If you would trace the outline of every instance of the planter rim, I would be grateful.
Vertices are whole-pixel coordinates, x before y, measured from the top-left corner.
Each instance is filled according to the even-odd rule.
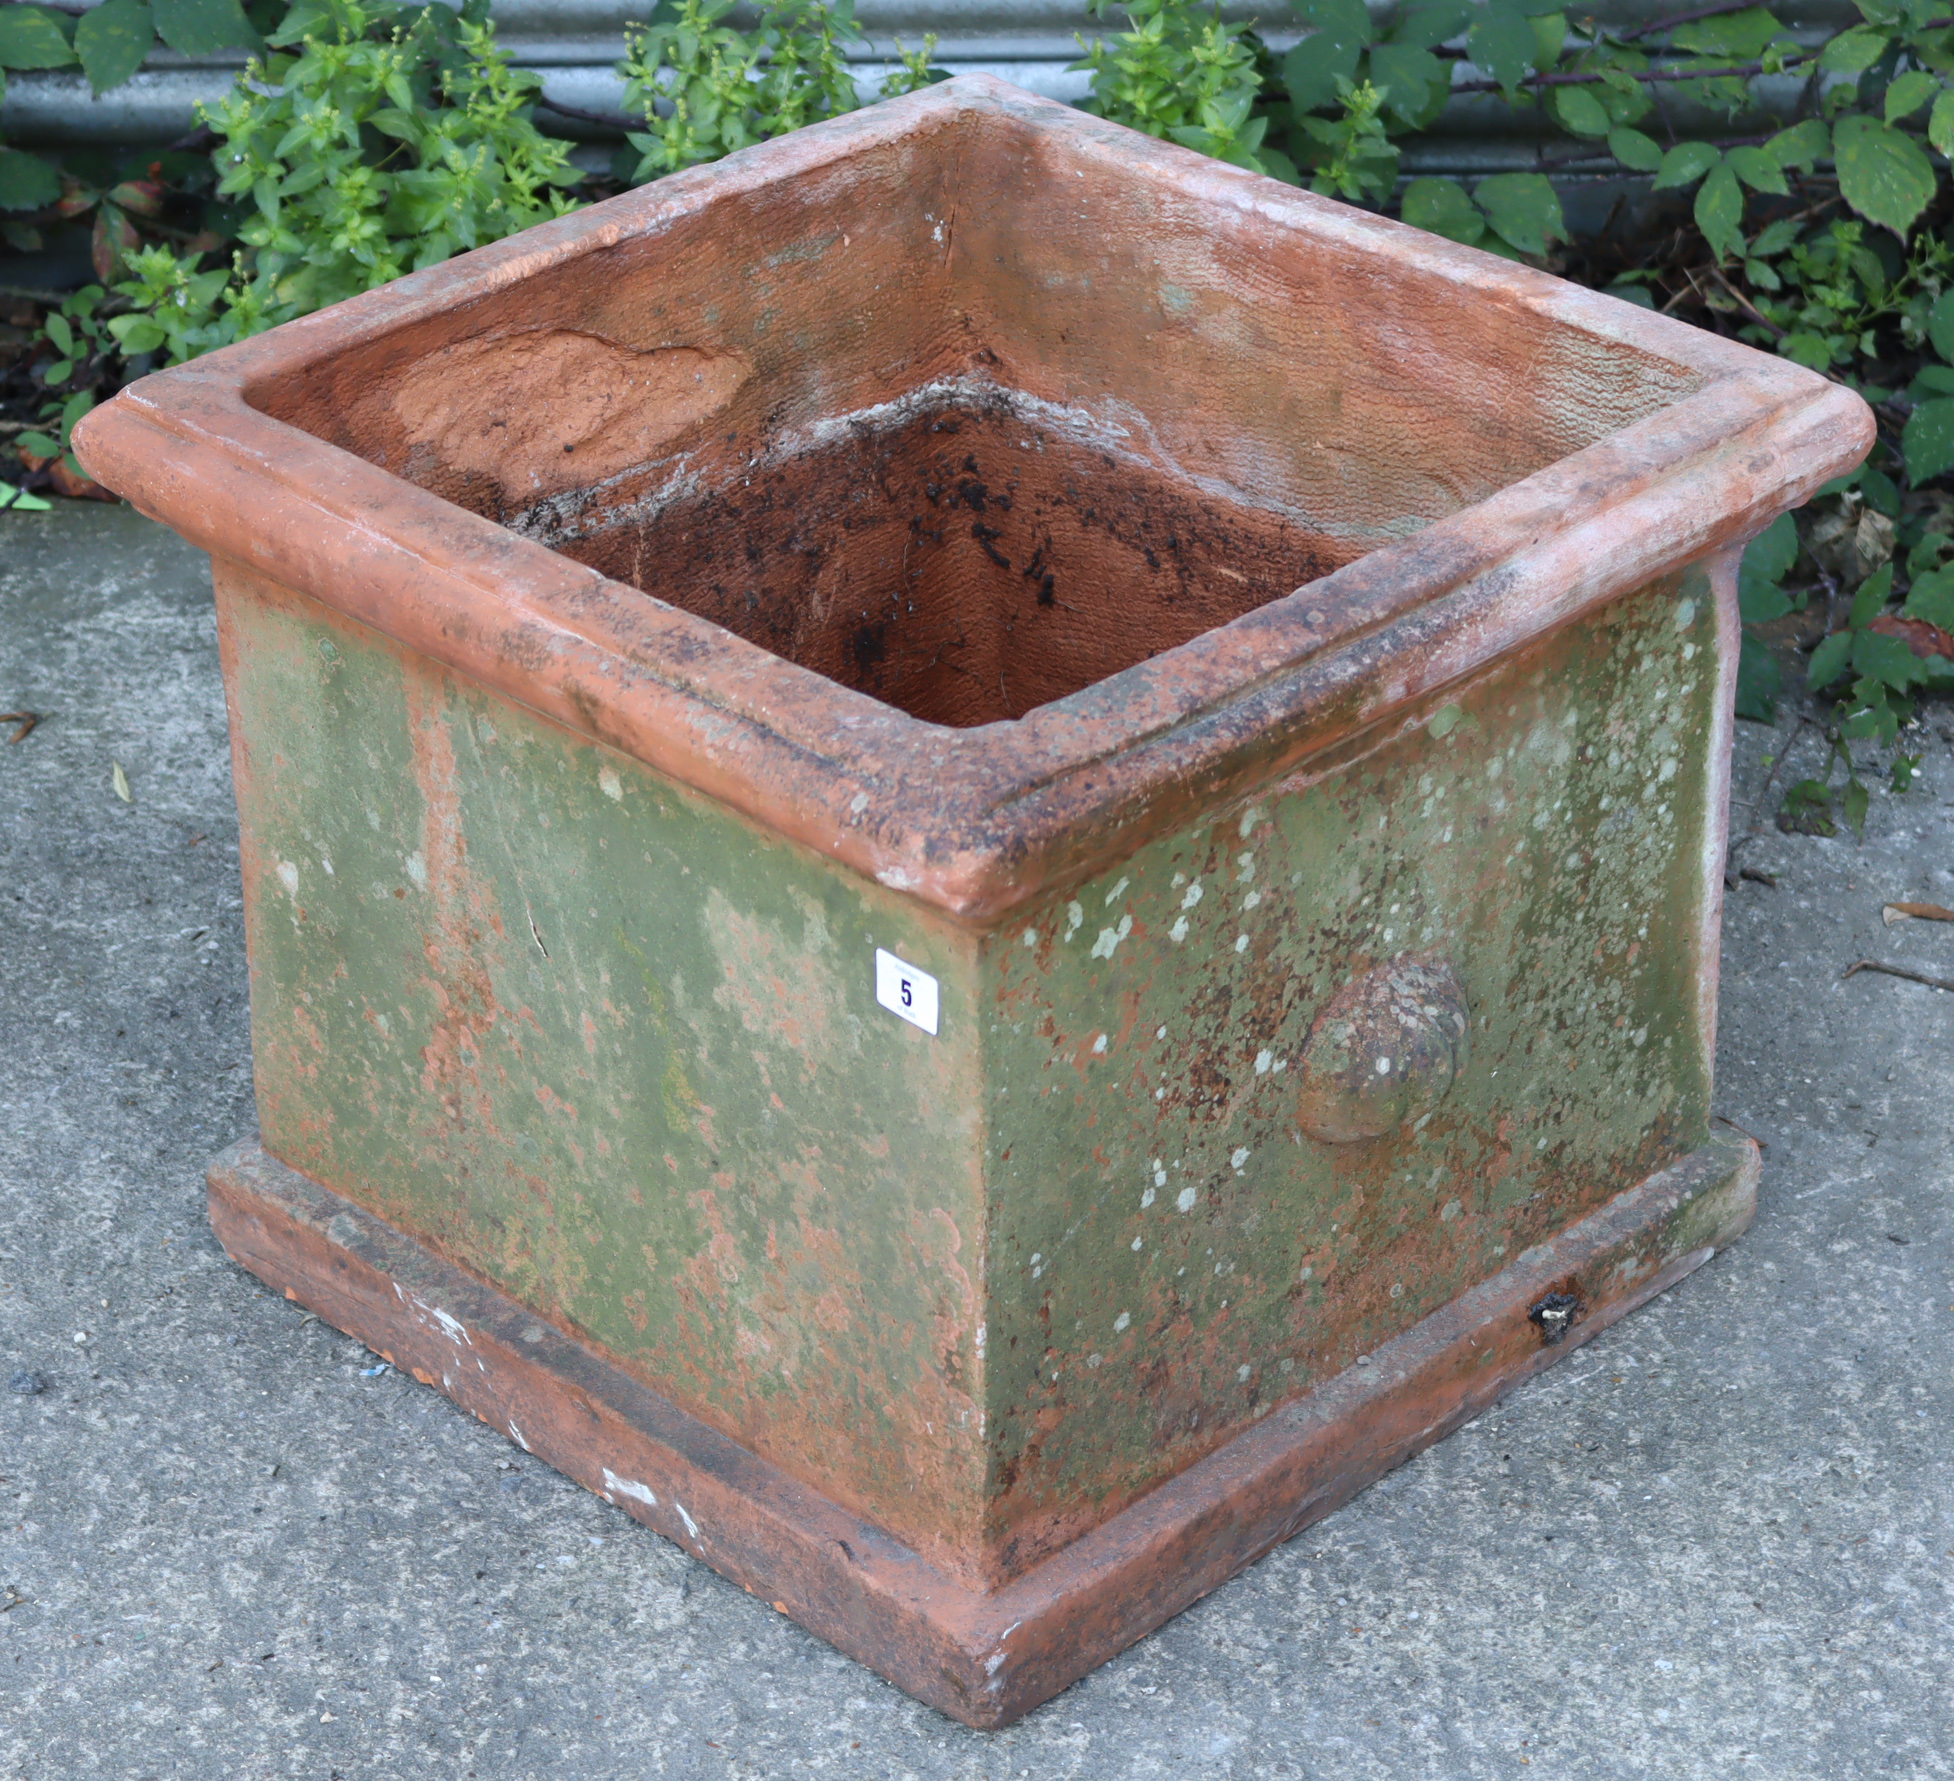
[[[1659,576],[1741,543],[1866,455],[1876,428],[1862,399],[1820,375],[1630,304],[1044,101],[988,75],[967,75],[668,177],[132,385],[77,426],[74,447],[91,475],[197,544],[301,591],[448,667],[966,924],[993,926],[1021,905],[1090,876],[1193,811],[1250,798],[1313,754],[1461,681],[1531,640]],[[1471,286],[1478,300],[1685,368],[1703,381],[1693,394],[1266,605],[1022,717],[959,730],[912,717],[519,535],[253,406],[254,393],[350,349],[671,224],[727,197],[836,167],[868,150],[969,115],[1000,116],[1058,142],[1074,160],[1421,278]]]

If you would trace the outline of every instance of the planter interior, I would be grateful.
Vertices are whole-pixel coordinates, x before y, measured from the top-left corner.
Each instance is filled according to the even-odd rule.
[[[928,721],[964,727],[1017,717],[1194,638],[1489,495],[1704,386],[1702,370],[1543,313],[1493,302],[1469,279],[1380,280],[1363,243],[1273,239],[1253,211],[1115,175],[1104,142],[995,112],[948,112],[857,154],[828,178],[728,193],[704,211],[536,275],[440,320],[403,329],[251,390],[261,409],[815,672]]]
[[[667,180],[132,387],[77,433],[89,470],[213,551],[238,776],[261,1140],[212,1172],[213,1214],[233,1255],[925,1699],[979,1725],[1011,1719],[1706,1257],[1749,1217],[1756,1155],[1708,1127],[1739,545],[1867,448],[1864,404],[1797,366],[970,77]]]

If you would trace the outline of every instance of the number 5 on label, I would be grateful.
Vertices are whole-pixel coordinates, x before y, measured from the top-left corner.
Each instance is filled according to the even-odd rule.
[[[939,985],[937,979],[882,948],[877,948],[875,956],[875,990],[877,1002],[900,1018],[932,1035],[937,1034],[939,1019]]]

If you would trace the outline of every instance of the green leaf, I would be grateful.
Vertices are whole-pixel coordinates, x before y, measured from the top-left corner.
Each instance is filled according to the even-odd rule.
[[[1784,513],[1747,545],[1742,561],[1742,568],[1770,582],[1780,582],[1796,564],[1799,548],[1799,540],[1795,522],[1791,513]]]
[[[1841,793],[1841,811],[1856,836],[1863,838],[1869,800],[1867,787],[1856,779],[1848,783]]]
[[[1922,620],[1954,633],[1954,569],[1940,569],[1918,577],[1914,581],[1902,610],[1903,616]]]
[[[131,314],[112,318],[107,324],[108,329],[116,338],[126,354],[133,355],[154,351],[165,343],[167,336],[165,329],[155,317],[145,314]]]
[[[1861,630],[1853,635],[1852,667],[1855,674],[1878,682],[1893,691],[1902,693],[1927,679],[1926,666],[1902,638]]]
[[[1935,100],[1929,116],[1927,131],[1929,141],[1935,150],[1946,156],[1954,156],[1954,91],[1943,90]]]
[[[262,39],[246,18],[238,0],[153,0],[152,10],[158,34],[168,46],[186,55],[209,55],[226,48],[240,47],[255,49],[263,47]]]
[[[1592,138],[1611,136],[1611,119],[1598,98],[1581,87],[1562,87],[1554,90],[1551,103],[1560,123],[1574,135]],[[1635,135],[1633,131],[1623,131],[1627,135]]]
[[[1646,90],[1625,70],[1604,65],[1593,70],[1601,77],[1600,84],[1592,89],[1610,115],[1611,122],[1618,125],[1634,125],[1654,107]]]
[[[1828,73],[1854,75],[1864,72],[1884,55],[1890,41],[1889,35],[1866,26],[1855,26],[1834,38],[1826,45],[1819,58],[1819,70]]]
[[[0,147],[0,210],[36,210],[55,203],[60,198],[61,188],[57,173],[51,165],[38,157],[12,148]]]
[[[1752,146],[1737,146],[1728,151],[1728,164],[1743,184],[1756,191],[1777,195],[1787,195],[1788,191],[1781,164],[1764,149]]]
[[[1861,677],[1840,697],[1850,713],[1839,727],[1840,738],[1847,740],[1861,740],[1879,735],[1892,715],[1888,707],[1889,691],[1879,680]]]
[[[23,512],[44,512],[50,510],[52,504],[40,497],[16,488],[11,484],[0,479],[0,510]]]
[[[1742,223],[1745,201],[1734,167],[1728,161],[1713,168],[1699,190],[1694,203],[1694,217],[1706,240],[1719,259],[1741,254],[1743,247]]]
[[[1421,5],[1410,10],[1399,21],[1391,34],[1394,42],[1428,50],[1433,49],[1466,31],[1475,16],[1475,8],[1463,0],[1441,0],[1436,4]]]
[[[1937,185],[1933,166],[1917,143],[1892,127],[1862,114],[1850,114],[1839,119],[1834,131],[1834,150],[1842,196],[1853,209],[1876,225],[1890,228],[1904,240],[1907,231],[1932,199]]]
[[[1810,170],[1817,161],[1830,155],[1832,146],[1830,129],[1823,120],[1812,118],[1779,132],[1766,142],[1765,149],[1782,167]]]
[[[1852,633],[1843,630],[1824,639],[1812,653],[1807,670],[1807,686],[1814,691],[1819,691],[1833,683],[1846,669],[1852,649]]]
[[[1559,60],[1566,41],[1567,21],[1563,11],[1550,10],[1544,13],[1535,13],[1529,20],[1534,38],[1534,66],[1543,70],[1553,68]]]
[[[70,436],[73,428],[94,406],[96,396],[92,390],[82,390],[73,393],[64,400],[59,418],[65,440]]]
[[[1929,313],[1926,325],[1932,344],[1943,360],[1954,363],[1954,289],[1945,292],[1937,299]]]
[[[1370,57],[1370,77],[1376,84],[1387,89],[1387,108],[1409,125],[1416,125],[1430,108],[1434,97],[1441,97],[1450,86],[1450,68],[1426,50],[1406,45],[1381,45],[1373,48]]]
[[[1313,33],[1289,52],[1283,63],[1283,75],[1294,109],[1300,113],[1334,103],[1338,97],[1338,79],[1354,80],[1359,59],[1372,40],[1371,18],[1361,0],[1307,0],[1297,8],[1305,23],[1314,27]]]
[[[1954,397],[1939,397],[1916,405],[1906,421],[1902,437],[1902,449],[1909,485],[1917,487],[1954,467]]]
[[[1871,623],[1882,611],[1890,597],[1894,576],[1894,566],[1890,561],[1863,582],[1855,596],[1848,621],[1850,629],[1858,630]]]
[[[1609,131],[1607,141],[1610,152],[1621,165],[1637,172],[1653,172],[1662,164],[1663,152],[1656,142],[1640,131],[1623,126]]]
[[[1402,199],[1401,216],[1406,223],[1468,245],[1478,244],[1487,229],[1485,219],[1461,185],[1449,179],[1427,177],[1414,180],[1407,187]]]
[[[1683,187],[1693,184],[1722,162],[1722,152],[1706,142],[1686,141],[1677,144],[1664,154],[1651,189],[1658,190]]]
[[[72,28],[63,30],[68,21],[50,9],[28,4],[7,4],[0,7],[0,67],[26,71],[71,66],[75,59],[70,43]]]
[[[1943,533],[1924,533],[1906,553],[1904,573],[1915,583],[1942,568],[1942,558],[1954,541]]]
[[[1910,116],[1942,90],[1940,81],[1935,75],[1916,69],[1899,75],[1887,88],[1884,100],[1884,118],[1889,125]]]
[[[1777,583],[1753,576],[1747,570],[1739,576],[1740,612],[1744,624],[1765,624],[1781,617],[1792,610],[1791,596]]]
[[[1906,553],[1905,572],[1912,581],[1917,582],[1942,568],[1942,558],[1954,544],[1954,539],[1942,532],[1923,533]]]
[[[1357,0],[1353,11],[1352,0],[1292,0],[1292,11],[1305,28],[1314,31],[1332,31],[1353,37],[1364,47],[1373,40],[1369,11]],[[1356,17],[1357,11],[1362,13],[1361,19]]]
[[[1478,182],[1474,195],[1497,234],[1520,252],[1544,257],[1552,240],[1567,238],[1559,197],[1550,181],[1543,174],[1498,174]]]
[[[1255,148],[1252,152],[1260,171],[1293,186],[1299,186],[1303,183],[1300,171],[1292,160],[1281,151],[1265,144]],[[947,73],[942,78],[951,78]]]
[[[1776,714],[1775,700],[1783,688],[1780,666],[1767,647],[1754,637],[1746,633],[1741,640],[1736,685],[1735,711],[1739,718],[1762,723],[1774,723]]]
[[[58,311],[49,311],[44,322],[44,329],[48,338],[62,357],[71,359],[75,354],[74,337],[69,321]]]
[[[1902,507],[1902,498],[1895,483],[1868,461],[1862,464],[1855,474],[1856,482],[1868,505],[1889,518],[1899,519]]]
[[[1787,789],[1777,820],[1780,830],[1829,837],[1837,832],[1831,817],[1831,795],[1825,781],[1809,778],[1795,783]]]
[[[1467,47],[1469,58],[1511,94],[1533,69],[1538,45],[1530,19],[1508,0],[1491,0],[1468,34]]]
[[[140,67],[155,40],[155,29],[149,5],[143,0],[107,0],[84,15],[76,28],[75,50],[93,92],[98,95],[127,81]]]
[[[1760,6],[1740,12],[1684,23],[1671,32],[1670,41],[1676,49],[1702,55],[1748,61],[1756,59],[1770,42],[1784,33],[1784,28],[1769,11]]]

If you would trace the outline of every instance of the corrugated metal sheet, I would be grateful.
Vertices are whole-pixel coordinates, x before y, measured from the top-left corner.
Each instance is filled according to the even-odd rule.
[[[858,0],[856,13],[870,40],[855,50],[864,97],[872,96],[898,42],[913,49],[933,32],[939,41],[935,61],[955,72],[986,71],[1053,98],[1076,102],[1088,91],[1088,76],[1071,68],[1080,55],[1079,41],[1109,29],[1069,0]],[[77,72],[10,73],[0,127],[7,141],[22,145],[157,143],[191,130],[197,103],[221,97],[246,59],[240,54],[195,59],[160,50],[131,82],[97,99]],[[649,11],[643,0],[500,0],[492,7],[501,38],[520,64],[543,73],[545,97],[581,112],[619,115],[624,87],[613,66],[623,56],[625,23]],[[1573,150],[1567,138],[1490,97],[1466,95],[1448,107],[1437,130],[1406,150],[1405,171],[1483,172],[1538,164]],[[1808,0],[1777,13],[1801,35],[1816,39],[1859,17],[1847,0]],[[1665,101],[1671,125],[1680,133],[1729,133],[1732,121],[1672,96]],[[1690,8],[1660,0],[1612,0],[1600,14],[1618,25],[1650,22]],[[1759,113],[1786,115],[1797,100],[1800,81],[1759,82]],[[548,122],[565,134],[601,140],[608,132],[580,120],[555,115]],[[1230,4],[1224,9],[1233,17],[1287,16],[1287,8]],[[1296,31],[1271,28],[1264,35],[1279,50],[1297,41]],[[1372,1],[1380,17],[1392,9]],[[1475,77],[1467,63],[1460,78]]]

